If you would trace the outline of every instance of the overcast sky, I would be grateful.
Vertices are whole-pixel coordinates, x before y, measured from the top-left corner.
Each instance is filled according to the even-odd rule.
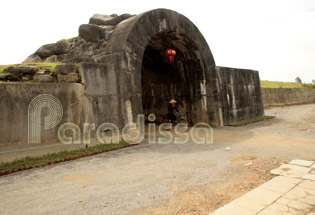
[[[115,0],[90,0],[84,1],[56,0],[52,1],[36,0],[10,0],[1,2],[0,21],[1,25],[0,40],[0,65],[4,64],[19,63],[35,51],[42,45],[55,42],[61,39],[74,37],[78,35],[78,29],[80,24],[88,23],[90,17],[95,13],[104,14],[120,14],[124,13],[137,14],[157,8],[165,8],[177,11],[191,20],[199,29],[206,39],[218,66],[224,66],[259,70],[261,80],[294,81],[298,75],[304,82],[311,82],[315,77],[315,0],[200,0],[187,1],[169,0],[141,1],[133,0],[129,1]]]

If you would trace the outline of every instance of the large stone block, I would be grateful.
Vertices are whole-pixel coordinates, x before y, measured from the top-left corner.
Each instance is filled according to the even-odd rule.
[[[21,66],[12,66],[5,68],[3,72],[5,73],[16,74],[14,75],[25,74],[34,74],[39,70],[36,67],[32,66],[27,66],[23,65]]]
[[[73,73],[73,72],[66,75],[57,74],[59,75],[57,75],[57,79],[59,83],[76,83],[80,80],[79,75],[78,73]]]
[[[104,25],[104,23],[107,23],[105,22],[112,19],[116,16],[112,16],[100,14],[94,14],[90,19],[89,24]]]
[[[124,20],[129,18],[133,16],[134,15],[127,14],[123,14],[119,16],[109,16],[105,15],[95,14],[90,20],[89,24],[104,25],[116,25]]]
[[[47,75],[43,74],[45,75],[37,75],[35,76],[36,82],[41,83],[53,83],[55,79],[54,78],[53,76]]]
[[[117,83],[117,76],[118,74],[114,68],[114,65],[110,64],[96,63],[80,63],[79,66],[79,71],[82,81],[82,83],[86,86],[87,94],[87,95],[91,95],[95,96],[100,95],[117,95],[117,87],[121,83]]]
[[[73,64],[67,64],[63,65],[57,65],[55,68],[54,72],[57,76],[59,74],[62,75],[67,75],[67,74],[76,72],[76,66]]]
[[[58,41],[57,43],[49,44],[43,46],[38,49],[35,53],[37,55],[43,58],[46,58],[53,55],[59,55],[67,53],[70,48],[70,43],[62,40],[63,41]]]
[[[105,39],[105,35],[104,30],[100,27],[96,25],[88,24],[81,24],[79,28],[79,35],[88,42],[97,42],[103,39]]]
[[[60,83],[43,84],[37,83],[39,84],[1,84],[0,89],[3,99],[0,100],[0,106],[2,110],[1,116],[2,122],[0,125],[0,144],[28,144],[28,140],[29,118],[28,120],[30,103],[34,98],[43,94],[48,94],[53,96],[58,99],[62,107],[62,117],[60,122],[55,127],[48,129],[44,129],[44,125],[41,123],[40,129],[41,143],[58,143],[59,141],[57,134],[60,125],[66,122],[71,122],[76,124],[82,128],[80,123],[93,120],[93,115],[88,109],[89,104],[87,100],[82,96],[84,92],[84,86],[80,84],[58,84]],[[49,114],[49,108],[43,108],[41,113],[42,119]]]

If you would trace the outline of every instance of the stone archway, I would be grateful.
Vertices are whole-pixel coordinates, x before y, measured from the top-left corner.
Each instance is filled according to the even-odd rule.
[[[60,99],[64,110],[64,115],[61,122],[69,122],[77,124],[81,128],[85,127],[87,123],[92,123],[98,126],[105,122],[111,122],[121,129],[129,122],[136,122],[138,114],[147,113],[163,114],[166,109],[168,100],[173,97],[178,100],[183,112],[189,112],[194,123],[209,122],[213,125],[223,125],[264,115],[259,76],[258,71],[215,66],[215,62],[207,42],[194,24],[184,16],[174,11],[163,9],[157,9],[137,15],[123,14],[119,16],[115,15],[94,15],[90,20],[89,24],[82,24],[79,28],[79,36],[66,41],[60,41],[42,46],[25,61],[32,62],[61,62],[73,65],[59,65],[58,73],[47,74],[41,71],[42,78],[58,82],[54,84],[36,84],[18,85],[2,84],[3,92],[7,99],[2,101],[1,109],[8,111],[3,115],[4,129],[0,134],[4,142],[10,141],[23,142],[27,134],[27,112],[29,102],[39,94],[50,94]],[[36,68],[24,68],[17,66],[7,70],[15,74],[24,74],[30,77],[30,69],[34,73],[40,75]],[[177,50],[177,55],[174,62],[170,65],[163,54],[168,47]],[[43,141],[58,141],[55,134],[59,131],[57,126],[43,136]],[[20,111],[18,115],[15,108],[17,104]],[[21,126],[15,128],[12,123]],[[13,92],[29,92],[23,94]]]
[[[197,102],[202,99],[200,83],[204,80],[203,73],[199,56],[199,51],[195,44],[184,35],[174,30],[172,31],[164,31],[159,33],[152,38],[146,48],[143,56],[141,73],[142,95],[142,99],[143,113],[146,114],[154,113],[156,115],[166,115],[168,102],[173,97],[178,103],[180,112],[187,114],[192,121],[196,122],[197,119],[202,120]],[[177,54],[172,64],[169,63],[168,58],[164,56],[164,53],[167,48],[175,49]]]
[[[132,85],[130,85],[120,94],[127,99],[131,99],[133,120],[140,113],[147,113],[151,111],[155,113],[160,113],[163,108],[166,109],[169,97],[174,96],[180,100],[182,107],[190,112],[194,121],[211,122],[219,123],[218,108],[217,108],[219,100],[217,92],[217,74],[215,70],[215,63],[211,52],[206,41],[195,25],[184,16],[174,11],[163,9],[156,9],[130,18],[122,22],[118,25],[113,33],[112,38],[107,45],[105,49],[106,56],[101,57],[99,62],[108,62],[111,57],[115,55],[120,61],[120,74],[124,77],[119,77]],[[177,52],[176,61],[171,65],[168,64],[166,59],[161,58],[167,48],[174,48]],[[147,90],[153,90],[157,93],[164,93],[166,97],[158,97],[154,98],[147,93]],[[167,75],[169,79],[168,88],[161,90],[162,84],[163,75]],[[156,75],[156,79],[146,79],[150,76]],[[149,87],[150,84],[155,87]]]

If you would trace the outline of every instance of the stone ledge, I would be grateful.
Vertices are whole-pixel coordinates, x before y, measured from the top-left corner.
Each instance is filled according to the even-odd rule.
[[[274,178],[237,199],[209,214],[210,215],[264,215],[293,214],[312,215],[315,207],[315,181],[313,181],[314,174],[309,173],[314,170],[312,165],[315,161],[294,160],[287,164],[283,164],[277,169],[270,171],[274,174],[281,175]],[[308,168],[298,165],[306,165]]]
[[[301,160],[295,159],[297,160],[293,160],[288,163],[291,164],[305,167],[309,167],[313,165],[315,163],[312,161]]]

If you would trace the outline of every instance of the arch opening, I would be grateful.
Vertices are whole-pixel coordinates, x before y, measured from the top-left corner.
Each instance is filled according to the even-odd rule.
[[[177,100],[177,106],[180,112],[188,116],[191,122],[209,121],[202,116],[201,117],[200,105],[203,99],[201,94],[202,88],[202,83],[205,84],[204,70],[202,60],[200,56],[200,52],[194,42],[189,39],[184,35],[175,30],[170,31],[164,31],[157,34],[151,39],[146,48],[143,56],[141,73],[142,97],[142,101],[143,113],[147,115],[152,113],[158,116],[166,116],[168,109],[168,104],[171,98]],[[173,49],[177,52],[173,62],[170,64],[168,59],[165,55],[166,49]]]

